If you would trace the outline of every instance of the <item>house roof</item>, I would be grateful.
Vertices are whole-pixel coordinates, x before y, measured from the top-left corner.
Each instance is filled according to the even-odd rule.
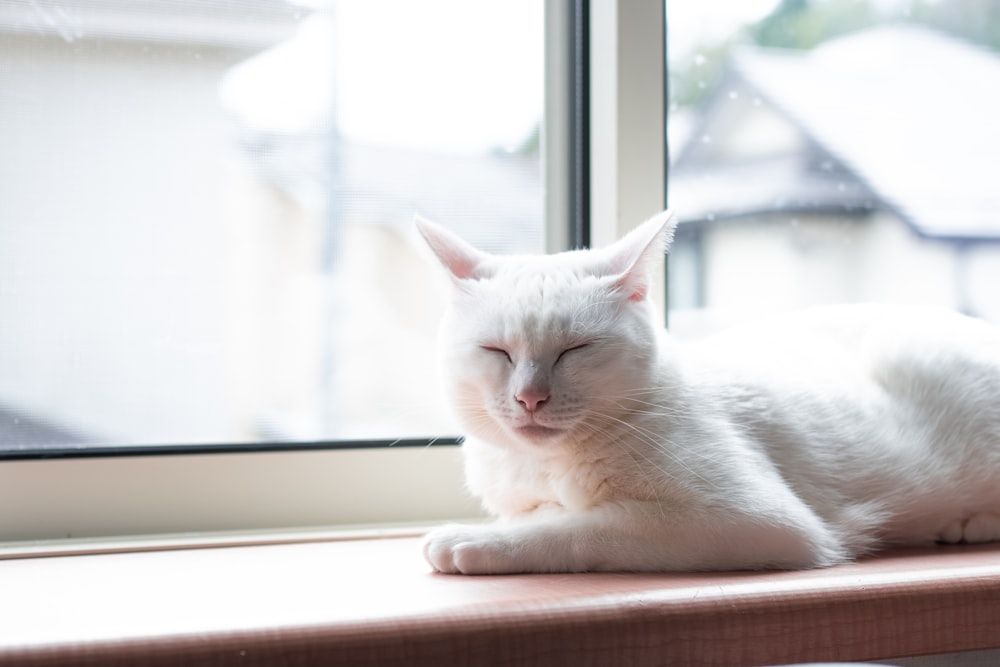
[[[862,182],[838,168],[827,160],[815,161],[812,155],[798,156],[781,156],[744,163],[713,165],[709,168],[680,168],[671,173],[669,185],[671,199],[677,196],[679,215],[682,223],[709,222],[750,217],[779,211],[786,214],[803,212],[868,213],[877,207],[877,199]]]
[[[309,12],[283,0],[72,0],[65,2],[43,0],[35,2],[0,2],[0,34],[40,37],[54,37],[68,43],[88,39],[175,43],[209,47],[257,51],[287,37],[293,32],[300,18]]]
[[[1000,240],[1000,56],[930,30],[902,25],[872,29],[825,43],[811,51],[744,49],[737,52],[733,64],[736,73],[775,109],[786,116],[841,163],[922,236],[959,241]]]
[[[343,167],[337,192],[346,213],[358,220],[399,223],[412,231],[413,214],[418,213],[446,226],[480,249],[503,254],[538,252],[543,246],[544,191],[536,160],[516,155],[470,155],[435,153],[414,149],[346,142],[342,145]]]

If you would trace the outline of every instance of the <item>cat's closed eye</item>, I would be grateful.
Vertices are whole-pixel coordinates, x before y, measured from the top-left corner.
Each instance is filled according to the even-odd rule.
[[[555,363],[558,364],[564,360],[567,356],[572,353],[583,349],[589,347],[590,343],[581,343],[568,348],[562,351],[559,355]]]
[[[499,347],[484,345],[480,348],[487,352],[503,356],[508,363],[512,363],[512,359],[509,353],[504,349]]]

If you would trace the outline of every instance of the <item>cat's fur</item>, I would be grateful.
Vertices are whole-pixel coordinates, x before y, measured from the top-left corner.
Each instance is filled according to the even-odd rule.
[[[448,525],[430,532],[423,547],[428,561],[439,572],[469,574],[603,570],[634,571],[817,567],[846,562],[881,545],[1000,540],[1000,332],[981,322],[943,311],[895,306],[847,306],[813,309],[729,332],[687,347],[674,343],[660,324],[647,293],[673,231],[671,216],[665,211],[606,249],[545,256],[500,257],[480,252],[433,223],[418,220],[419,229],[452,278],[453,301],[443,326],[445,371],[453,404],[468,434],[464,447],[468,486],[498,520],[486,525]]]

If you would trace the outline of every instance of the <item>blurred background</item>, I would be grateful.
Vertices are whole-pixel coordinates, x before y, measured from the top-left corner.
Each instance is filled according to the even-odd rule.
[[[821,303],[869,301],[940,304],[996,322],[1000,319],[1000,125],[991,120],[1000,116],[1000,4],[988,0],[786,0],[745,3],[740,17],[724,24],[710,12],[718,3],[669,2],[670,150],[669,200],[682,219],[670,263],[671,326],[679,335],[694,335],[749,316]]]
[[[411,227],[414,212],[435,219],[491,252],[540,252],[544,247],[543,3],[532,0],[196,0],[7,0],[0,10],[0,448],[430,437],[455,432],[437,388],[435,334],[445,291]],[[761,313],[820,303],[873,300],[936,303],[1000,321],[1000,128],[1000,8],[985,0],[675,0],[668,3],[670,201],[681,221],[669,268],[670,327],[680,336],[692,336]]]
[[[453,432],[436,391],[435,335],[443,298],[432,267],[419,252],[411,221],[418,211],[497,251],[542,251],[542,192],[537,133],[542,111],[542,5],[532,0],[469,3],[459,0],[289,3],[282,0],[28,0],[0,4],[0,374],[0,446],[23,447],[77,443],[165,444],[422,436]]]

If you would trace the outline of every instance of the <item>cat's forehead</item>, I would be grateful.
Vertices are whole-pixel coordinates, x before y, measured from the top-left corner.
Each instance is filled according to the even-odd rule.
[[[553,257],[539,257],[509,262],[500,266],[490,279],[482,283],[477,303],[488,315],[489,326],[495,327],[507,337],[534,340],[552,336],[563,338],[585,335],[595,324],[595,319],[601,319],[601,306],[606,300],[605,281],[580,265],[563,261],[553,261]]]
[[[517,304],[543,306],[554,308],[566,301],[586,297],[599,287],[600,282],[586,266],[576,262],[572,262],[561,256],[540,256],[536,257],[519,258],[499,264],[487,287]]]

